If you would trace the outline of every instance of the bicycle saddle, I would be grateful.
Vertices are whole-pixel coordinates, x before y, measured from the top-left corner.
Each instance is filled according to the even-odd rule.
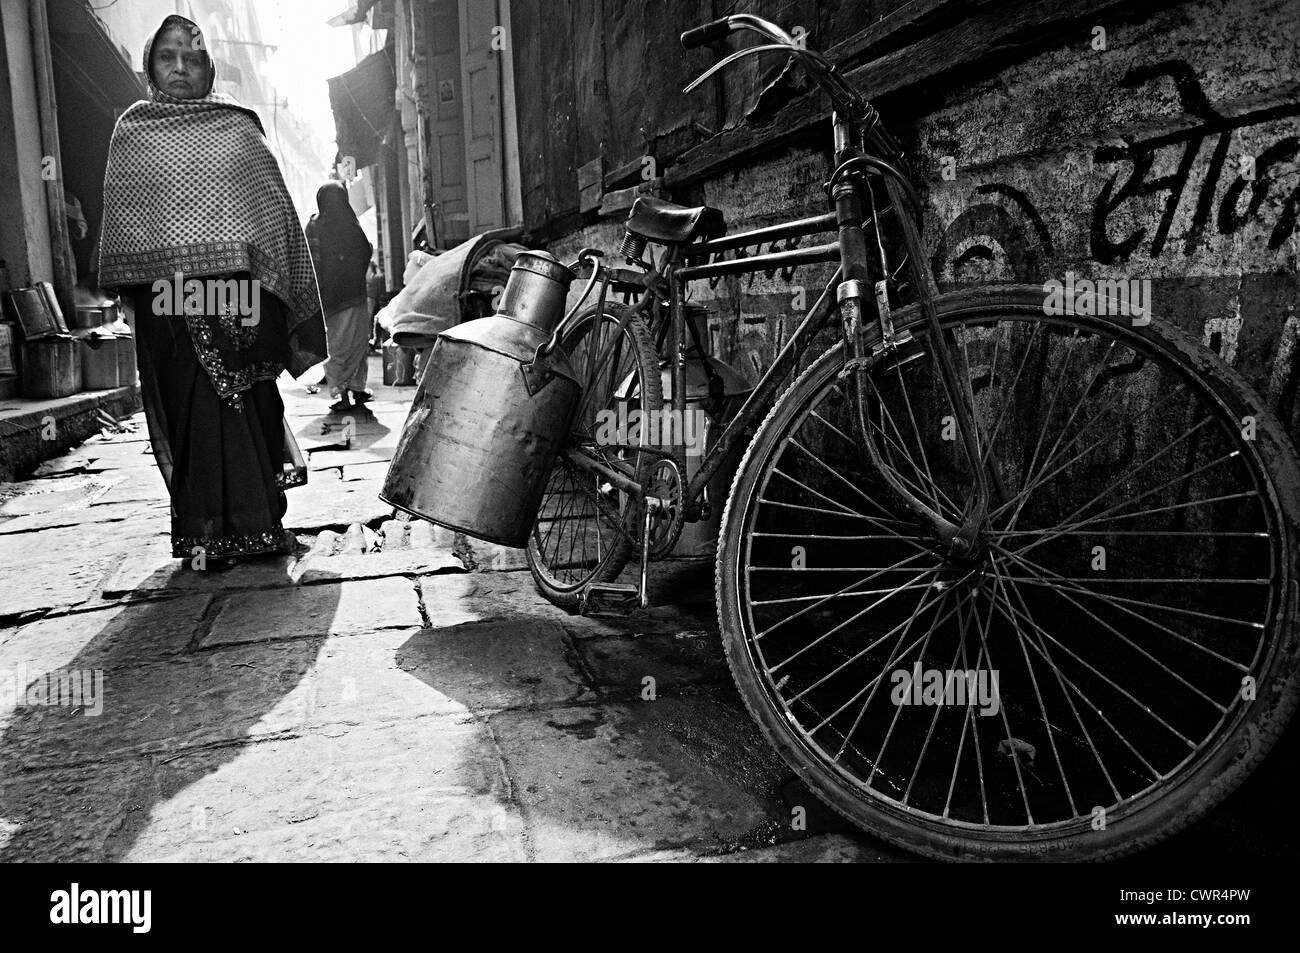
[[[723,214],[720,210],[706,206],[698,207],[684,207],[664,200],[643,196],[634,201],[626,225],[628,231],[652,241],[665,244],[683,244],[702,237],[706,240],[724,235],[726,228]]]

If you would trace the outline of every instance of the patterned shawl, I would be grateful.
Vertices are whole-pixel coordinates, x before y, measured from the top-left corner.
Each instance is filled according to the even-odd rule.
[[[118,120],[111,139],[104,188],[104,207],[100,249],[100,283],[109,287],[169,280],[180,270],[186,278],[248,272],[285,304],[290,346],[289,371],[296,377],[325,358],[325,335],[317,283],[306,240],[278,166],[266,143],[258,115],[224,94],[210,92],[198,99],[180,99],[161,92],[150,82],[152,100],[135,102]],[[150,76],[149,59],[156,35],[145,48],[145,73]]]

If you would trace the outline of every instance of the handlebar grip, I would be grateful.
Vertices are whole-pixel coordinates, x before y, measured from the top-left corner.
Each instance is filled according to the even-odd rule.
[[[687,30],[681,34],[681,42],[684,49],[688,50],[713,43],[729,35],[732,31],[731,24],[727,18],[723,18],[698,27]]]

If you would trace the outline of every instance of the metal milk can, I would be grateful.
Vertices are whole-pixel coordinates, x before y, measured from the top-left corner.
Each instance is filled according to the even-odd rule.
[[[430,521],[478,538],[513,547],[525,547],[557,455],[564,442],[581,388],[562,348],[545,349],[562,319],[573,272],[544,251],[521,253],[513,267],[497,313],[441,331],[432,349],[380,496],[385,502]]]

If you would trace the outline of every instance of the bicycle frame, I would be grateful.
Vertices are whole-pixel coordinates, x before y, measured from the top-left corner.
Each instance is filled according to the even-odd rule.
[[[702,519],[704,489],[742,438],[760,423],[802,353],[825,325],[834,309],[840,312],[845,358],[843,375],[850,378],[859,407],[859,426],[865,429],[865,367],[881,349],[892,350],[911,336],[895,334],[888,287],[893,275],[880,236],[880,217],[892,209],[900,225],[904,263],[909,266],[915,293],[933,345],[929,349],[949,401],[975,482],[960,524],[948,520],[905,486],[885,463],[873,439],[863,439],[872,467],[896,502],[920,524],[929,526],[949,555],[959,559],[971,555],[988,510],[990,472],[997,490],[996,462],[984,458],[969,380],[939,323],[934,303],[939,291],[926,263],[920,230],[911,214],[921,209],[912,183],[893,162],[901,162],[901,152],[869,103],[844,83],[832,67],[821,74],[824,87],[851,112],[832,115],[835,169],[827,188],[834,212],[705,241],[668,247],[658,270],[651,266],[639,282],[648,292],[637,302],[636,311],[654,317],[666,291],[669,308],[669,358],[672,384],[672,411],[684,420],[686,348],[685,287],[693,280],[756,272],[813,263],[840,263],[824,290],[702,461],[683,494],[687,521]],[[714,254],[757,243],[835,231],[835,241],[729,261],[708,261]],[[647,498],[643,488],[595,460],[570,449],[569,459],[641,499]],[[862,167],[883,177],[890,204],[881,211]],[[882,278],[872,284],[866,226],[874,229]],[[604,270],[601,301],[611,280],[620,280],[621,271]],[[777,27],[751,17],[732,17],[752,20],[784,37]],[[685,452],[680,437],[672,452]]]
[[[675,264],[687,256],[692,259],[756,243],[826,232],[837,226],[834,213],[823,215],[727,236],[713,241],[669,248],[663,273],[668,289],[670,349],[669,356],[673,387],[672,409],[683,415],[686,403],[684,379],[687,327],[684,303],[685,286],[689,281],[719,276],[749,273],[793,265],[832,262],[842,257],[838,241],[810,248],[771,253],[743,259],[688,266]],[[798,356],[824,328],[833,311],[841,274],[838,269],[814,304],[702,460],[685,493],[688,522],[702,518],[700,503],[705,487],[747,431],[758,425],[794,366]],[[600,476],[639,499],[645,498],[644,487],[593,458],[569,449],[568,458],[578,466]],[[663,297],[651,287],[635,304],[638,313],[653,313]],[[620,281],[627,284],[626,277],[602,266],[604,285]],[[685,450],[680,442],[672,450]],[[604,361],[598,356],[595,362],[598,366]]]
[[[732,420],[727,423],[715,444],[704,456],[685,493],[688,520],[700,519],[699,501],[707,485],[745,433],[753,430],[764,416],[804,350],[824,328],[833,311],[842,272],[842,265],[829,281],[812,308],[791,335]],[[684,381],[686,323],[684,301],[685,285],[692,280],[762,271],[776,267],[837,261],[843,256],[839,241],[835,241],[810,248],[778,252],[737,260],[669,268],[671,349],[670,356],[673,386],[673,409],[683,420],[686,400]],[[692,257],[717,253],[757,242],[814,234],[836,227],[834,214],[821,216],[725,237],[688,248]]]

